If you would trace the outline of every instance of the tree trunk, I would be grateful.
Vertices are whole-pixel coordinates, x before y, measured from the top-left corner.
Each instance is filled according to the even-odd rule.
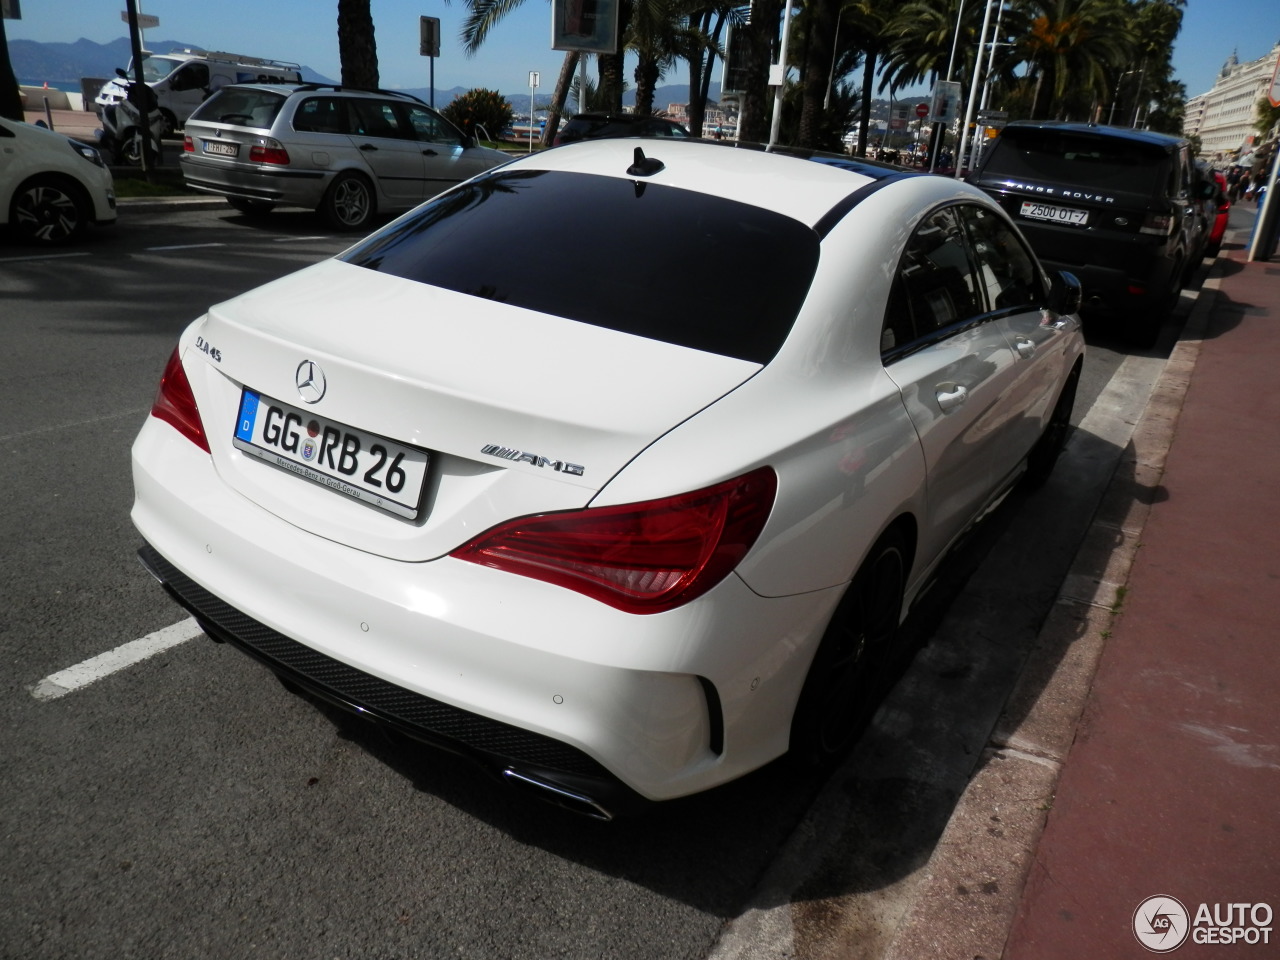
[[[573,80],[574,73],[578,65],[580,54],[576,51],[567,51],[560,71],[541,141],[541,147],[550,147],[554,141]]]
[[[10,59],[3,17],[0,20],[0,117],[20,122],[24,120],[24,115],[18,83],[14,75]]]
[[[767,142],[769,137],[770,121],[768,105],[769,93],[768,78],[773,51],[778,39],[779,20],[783,5],[782,0],[751,0],[751,22],[745,29],[748,37],[744,87],[739,124],[739,140]]]
[[[863,53],[864,59],[863,69],[862,96],[858,127],[858,142],[855,155],[866,158],[869,133],[873,91],[872,91],[877,59],[877,48],[873,45],[869,45]]]
[[[338,0],[338,35],[342,85],[363,89],[377,89],[379,85],[379,72],[373,21],[370,6],[371,0]]]
[[[652,115],[654,109],[653,99],[657,83],[660,77],[660,70],[657,63],[650,57],[641,57],[637,63],[634,73],[636,84],[635,114],[643,116]]]
[[[798,138],[798,145],[811,149],[817,147],[825,112],[824,103],[831,69],[835,35],[838,29],[839,9],[831,0],[814,0],[809,9],[814,21],[807,32],[808,40],[805,46],[804,66],[801,77],[801,92],[802,102]]]

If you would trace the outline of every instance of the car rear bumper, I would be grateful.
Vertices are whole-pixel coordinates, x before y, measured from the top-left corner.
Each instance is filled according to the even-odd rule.
[[[396,561],[349,548],[304,532],[258,507],[221,481],[210,457],[158,419],[149,417],[134,446],[134,523],[146,542],[143,560],[174,597],[219,639],[230,641],[320,696],[392,723],[421,740],[471,756],[510,780],[518,776],[609,804],[674,798],[725,783],[774,759],[788,748],[791,714],[816,644],[842,590],[835,588],[794,597],[762,598],[733,574],[707,594],[678,609],[649,616],[629,615],[568,590],[447,557],[425,563]]]
[[[261,200],[276,203],[314,208],[319,205],[333,177],[333,172],[314,170],[301,171],[285,169],[257,168],[247,170],[201,160],[183,155],[179,161],[188,188],[230,197]]]

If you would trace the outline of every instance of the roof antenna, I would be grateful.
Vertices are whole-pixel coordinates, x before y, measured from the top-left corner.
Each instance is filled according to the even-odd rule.
[[[641,147],[636,147],[634,151],[634,158],[633,163],[626,171],[628,175],[648,177],[654,175],[665,168],[665,163],[655,158],[646,158]]]

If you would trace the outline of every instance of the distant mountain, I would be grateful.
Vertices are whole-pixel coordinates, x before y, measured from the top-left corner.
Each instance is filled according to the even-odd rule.
[[[84,77],[107,78],[115,76],[115,68],[127,66],[131,56],[130,41],[125,37],[101,44],[82,38],[72,43],[46,43],[16,39],[10,40],[8,45],[13,70],[17,77],[38,82],[61,83],[76,83]],[[150,53],[170,53],[176,51],[205,49],[196,44],[168,41],[148,41],[147,48]],[[311,82],[336,83],[304,65],[300,69],[304,79]]]

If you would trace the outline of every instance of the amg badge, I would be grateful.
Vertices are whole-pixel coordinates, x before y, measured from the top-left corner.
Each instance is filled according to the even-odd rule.
[[[481,447],[481,453],[487,455],[515,462],[526,462],[538,467],[550,467],[556,471],[576,476],[582,476],[584,472],[584,466],[559,460],[554,460],[533,453],[491,444]]]

